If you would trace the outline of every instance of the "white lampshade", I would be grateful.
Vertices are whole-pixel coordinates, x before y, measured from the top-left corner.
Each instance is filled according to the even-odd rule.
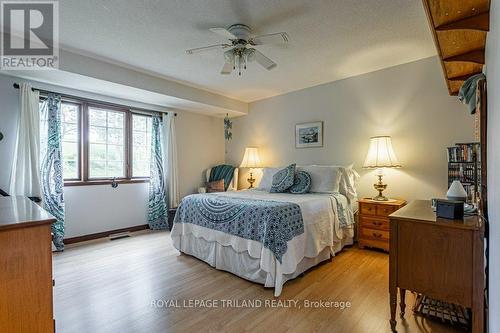
[[[368,153],[364,163],[363,168],[381,168],[386,167],[397,168],[401,166],[395,154],[392,144],[390,136],[379,136],[370,138],[370,143]]]
[[[461,200],[465,201],[467,198],[467,193],[463,186],[459,180],[454,180],[451,185],[447,193],[447,195],[448,199],[453,200]]]
[[[261,162],[259,157],[258,150],[256,147],[248,147],[245,149],[245,153],[242,161],[240,167],[245,168],[256,168],[260,167]]]

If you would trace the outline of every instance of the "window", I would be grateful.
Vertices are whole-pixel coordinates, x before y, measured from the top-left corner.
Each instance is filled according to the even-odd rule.
[[[62,154],[62,162],[64,179],[69,180],[76,180],[80,178],[80,132],[79,130],[80,108],[79,104],[67,103],[62,102],[61,105],[61,132]]]
[[[132,177],[150,177],[150,165],[152,130],[152,118],[149,116],[134,114],[132,116]]]
[[[61,136],[62,164],[64,180],[80,180],[80,105],[75,103],[63,102],[61,104],[61,125],[60,130]],[[41,111],[41,122],[40,126],[41,144],[41,152],[45,152],[47,143],[48,127],[48,123],[47,119],[48,115],[47,103],[42,99],[39,104]]]
[[[88,112],[88,140],[89,144],[88,149],[88,171],[89,179],[102,178],[125,178],[125,112],[102,109],[101,108],[89,107]]]
[[[120,181],[147,181],[150,176],[150,164],[152,129],[152,117],[146,113],[133,112],[125,107],[111,106],[73,98],[61,101],[61,133],[63,174],[65,185],[94,184],[108,184],[114,177]],[[47,123],[46,119],[47,109],[43,96],[40,101],[40,108],[42,113],[41,128],[41,145],[47,144]]]

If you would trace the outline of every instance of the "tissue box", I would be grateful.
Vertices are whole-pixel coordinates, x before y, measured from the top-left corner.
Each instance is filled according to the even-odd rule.
[[[436,215],[438,218],[455,219],[463,219],[464,215],[464,204],[462,201],[444,200],[437,200],[436,209]]]

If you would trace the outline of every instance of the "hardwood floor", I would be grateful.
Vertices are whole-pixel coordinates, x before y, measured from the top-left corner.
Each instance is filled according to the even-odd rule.
[[[390,332],[388,292],[388,255],[380,252],[359,249],[355,247],[347,248],[330,262],[320,265],[298,278],[285,284],[280,300],[296,300],[301,307],[279,308],[265,308],[265,301],[273,300],[273,291],[225,272],[218,271],[201,261],[186,255],[180,255],[171,244],[169,233],[144,231],[127,238],[113,241],[99,240],[67,246],[65,252],[54,254],[54,274],[56,282],[54,299],[57,333],[94,332],[268,332]],[[405,320],[398,319],[398,332],[456,332],[460,331],[412,314],[413,297],[407,297],[407,310]],[[161,301],[177,300],[178,304],[195,300],[219,300],[219,308],[185,308],[161,307]],[[353,305],[343,310],[336,308],[304,308],[304,300],[348,301]],[[241,307],[243,300],[261,300],[263,306],[259,308],[222,308],[222,300],[238,300]]]

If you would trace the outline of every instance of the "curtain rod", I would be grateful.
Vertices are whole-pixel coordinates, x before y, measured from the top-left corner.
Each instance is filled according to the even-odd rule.
[[[56,93],[62,97],[66,97],[66,98],[79,100],[103,105],[106,105],[118,107],[126,107],[132,110],[142,111],[144,112],[151,113],[155,112],[164,113],[168,114],[169,112],[168,111],[162,112],[164,111],[154,111],[146,109],[135,107],[119,104],[114,103],[110,102],[106,102],[92,99],[80,97],[72,95],[64,94],[60,93]],[[33,91],[37,91],[37,90],[41,93],[44,94],[55,93],[53,92],[49,91],[36,88],[38,89],[36,89],[32,87],[31,90]],[[14,83],[13,86],[15,89],[19,89],[20,87],[19,83]],[[177,113],[174,113],[174,116],[177,116]]]

